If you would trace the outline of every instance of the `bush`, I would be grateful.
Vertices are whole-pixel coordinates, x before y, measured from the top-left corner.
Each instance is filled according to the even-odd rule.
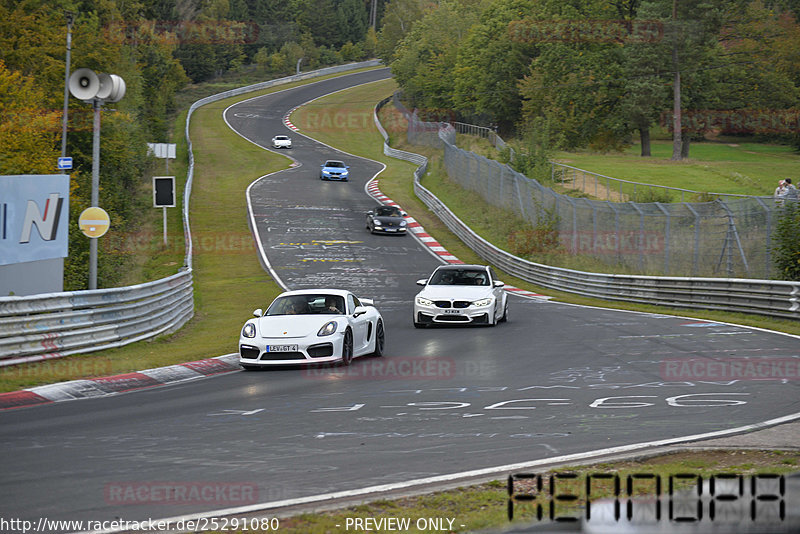
[[[777,277],[783,280],[800,281],[800,202],[796,201],[788,202],[778,211],[778,218],[773,238],[773,260],[777,273]]]
[[[547,254],[555,252],[560,248],[559,231],[559,218],[553,210],[544,209],[540,211],[541,215],[535,226],[509,232],[508,241],[509,250],[514,254],[518,256],[531,258],[534,254]]]
[[[650,187],[645,188],[637,188],[636,192],[629,197],[631,201],[639,203],[651,203],[655,202],[664,203],[669,203],[672,201],[670,191],[666,189]]]

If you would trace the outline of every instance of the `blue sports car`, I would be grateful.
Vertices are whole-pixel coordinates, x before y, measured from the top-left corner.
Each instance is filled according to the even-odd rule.
[[[328,160],[321,166],[320,179],[323,180],[327,180],[348,181],[349,177],[348,167],[344,162],[335,160]]]

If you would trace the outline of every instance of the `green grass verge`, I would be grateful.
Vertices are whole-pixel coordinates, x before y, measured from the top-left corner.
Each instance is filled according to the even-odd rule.
[[[0,368],[0,393],[67,380],[111,375],[163,366],[236,352],[239,329],[254,308],[264,307],[282,290],[261,267],[248,224],[245,191],[248,185],[260,176],[287,168],[291,162],[288,158],[260,149],[230,130],[222,119],[222,110],[239,101],[336,76],[331,75],[307,81],[287,84],[210,104],[194,112],[190,129],[195,155],[195,173],[190,204],[190,221],[194,245],[194,283],[195,317],[174,334],[118,348],[40,362]],[[129,283],[153,280],[176,274],[185,257],[181,208],[170,208],[168,212],[168,247],[163,245],[161,210],[152,210],[142,225],[144,232],[116,238],[123,242],[122,249],[150,259],[136,267],[141,279],[129,279]],[[185,113],[175,119],[174,131],[179,133],[176,141],[179,159],[171,163],[169,173],[176,175],[177,203],[181,205],[187,169],[187,146],[183,134],[186,117]],[[156,175],[166,174],[156,168]]]
[[[430,528],[423,530],[417,528],[417,519],[442,518],[452,519],[454,528],[446,532],[464,532],[540,523],[536,520],[534,505],[519,501],[515,502],[513,524],[507,519],[508,499],[507,482],[503,480],[418,496],[389,500],[381,500],[337,510],[308,513],[280,519],[280,532],[287,534],[326,534],[334,532],[363,531],[353,527],[355,519],[378,520],[392,518],[409,520],[410,528],[402,532],[431,532]],[[705,479],[713,475],[726,474],[742,475],[747,482],[754,474],[784,474],[797,471],[800,451],[755,451],[716,450],[695,452],[689,451],[661,455],[647,459],[563,467],[547,471],[527,470],[528,473],[542,474],[547,492],[546,476],[552,473],[572,473],[578,477],[573,483],[563,481],[560,493],[578,495],[578,500],[568,503],[562,501],[557,503],[557,515],[579,517],[585,516],[586,491],[585,484],[587,476],[605,473],[619,475],[623,483],[621,502],[625,502],[625,477],[630,474],[644,474],[658,476],[662,483],[662,495],[666,496],[670,475],[689,474],[701,476]],[[592,501],[613,496],[611,484],[597,480],[592,483]],[[637,482],[632,493],[636,498],[654,494],[654,483],[650,480]],[[531,494],[532,490],[521,481],[516,481],[513,488],[515,494]],[[372,532],[393,532],[388,528],[372,530]],[[539,497],[539,502],[547,502],[546,498]],[[350,528],[345,530],[349,520]],[[549,511],[545,508],[545,518]]]
[[[639,146],[632,147],[621,153],[559,152],[554,157],[555,161],[614,178],[636,182],[667,186],[696,191],[750,195],[772,195],[779,179],[800,176],[800,154],[790,146],[749,143],[698,142],[691,145],[690,159],[686,161],[671,161],[672,141],[653,141],[651,158],[639,157]],[[630,195],[631,186],[625,186],[623,192]],[[611,190],[618,190],[619,186],[611,182]],[[673,194],[672,201],[680,200],[679,195]],[[685,197],[686,202],[694,198]],[[600,181],[602,187],[606,182]]]

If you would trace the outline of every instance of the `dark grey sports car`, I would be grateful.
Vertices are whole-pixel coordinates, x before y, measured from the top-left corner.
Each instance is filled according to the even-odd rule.
[[[407,227],[407,222],[403,219],[407,214],[395,206],[383,205],[366,213],[366,228],[373,233],[396,234],[406,235]]]

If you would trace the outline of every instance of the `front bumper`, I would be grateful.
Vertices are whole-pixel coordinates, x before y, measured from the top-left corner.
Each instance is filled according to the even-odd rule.
[[[321,173],[320,177],[322,180],[339,181],[348,181],[349,175],[345,174],[337,174]]]
[[[371,232],[375,233],[391,235],[406,234],[407,232],[407,226],[380,226],[374,225]]]
[[[341,360],[342,344],[342,335],[335,334],[331,336],[297,339],[273,338],[248,338],[240,337],[239,346],[239,364],[250,366],[290,365],[317,363],[336,362]],[[269,347],[279,346],[285,349],[290,345],[297,345],[296,350],[268,351]]]
[[[423,306],[415,302],[414,307],[414,322],[421,324],[442,324],[455,325],[460,324],[464,325],[485,324],[489,324],[492,314],[493,305],[478,307],[471,306],[463,308],[443,308],[436,306]]]

